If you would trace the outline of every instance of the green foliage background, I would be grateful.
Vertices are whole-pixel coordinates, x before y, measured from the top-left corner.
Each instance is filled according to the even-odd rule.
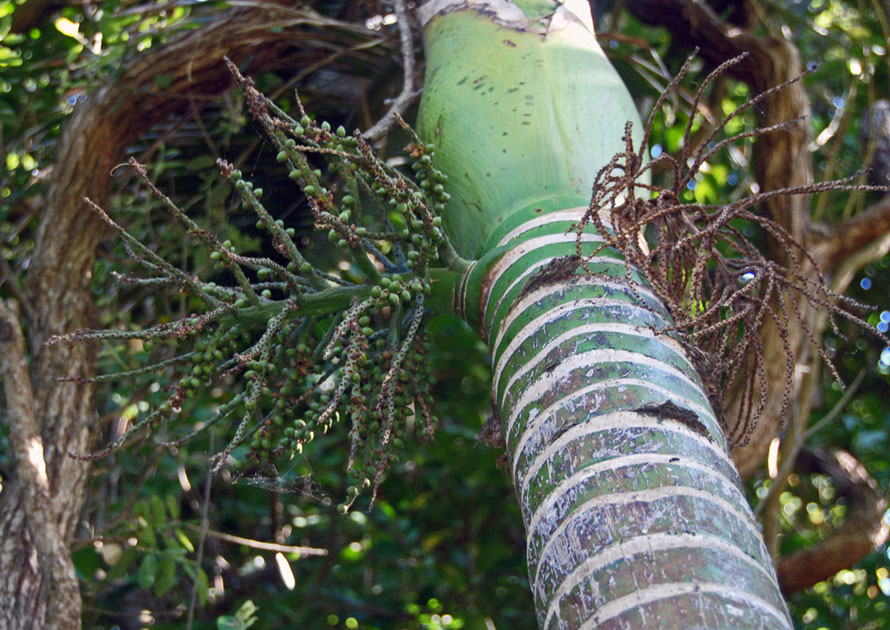
[[[182,627],[194,587],[199,605],[194,628],[276,628],[534,628],[534,618],[525,570],[523,534],[508,477],[497,466],[498,454],[473,439],[489,412],[487,350],[457,318],[443,314],[430,322],[439,432],[436,444],[408,443],[384,483],[374,510],[339,516],[335,510],[349,482],[344,473],[348,447],[344,431],[324,435],[293,467],[251,484],[216,478],[205,501],[207,459],[227,438],[212,433],[174,451],[140,444],[97,463],[75,553],[85,604],[85,628]],[[99,84],[112,80],[123,62],[225,6],[217,2],[137,3],[120,0],[63,8],[51,20],[21,35],[8,32],[16,2],[0,1],[0,118],[3,160],[0,164],[0,255],[4,264],[0,296],[9,297],[20,287],[61,126]],[[305,202],[295,198],[268,142],[259,138],[235,89],[170,131],[160,126],[132,149],[141,162],[150,157],[152,179],[206,228],[250,251],[269,247],[253,227],[254,217],[226,216],[235,202],[231,185],[217,175],[213,164],[218,155],[234,161],[278,203],[273,212],[298,230],[314,260],[333,264],[324,235],[314,236]],[[863,168],[857,132],[869,104],[890,92],[890,62],[886,3],[846,0],[757,2],[757,6],[787,26],[804,58],[822,63],[807,81],[813,104],[813,137],[836,128],[814,152],[817,179],[846,176]],[[864,383],[840,419],[816,436],[815,445],[849,449],[887,491],[890,480],[890,402],[887,395],[890,352],[859,330],[842,329],[844,336],[829,334],[824,342],[847,383],[866,370]],[[890,562],[884,548],[853,569],[790,599],[799,628],[890,628]],[[660,30],[643,27],[626,14],[606,9],[597,20],[604,46],[644,110],[688,53]],[[182,316],[191,306],[179,296],[121,287],[110,275],[129,266],[119,242],[109,239],[93,278],[101,325],[134,329]],[[207,251],[187,249],[181,232],[135,180],[122,178],[110,215],[169,259],[201,274],[211,268]],[[846,510],[826,478],[800,478],[782,498],[785,553],[823,538]],[[366,126],[360,102],[335,95],[331,86],[355,81],[370,68],[348,58],[296,82],[309,110],[335,125]],[[751,145],[742,145],[716,159],[687,195],[700,201],[717,202],[735,197],[751,185]],[[97,405],[104,432],[145,410],[156,379],[145,377],[98,388]],[[256,540],[329,549],[327,557],[284,554],[296,582],[287,589],[274,554],[207,535],[201,567],[195,565],[204,509],[210,530]],[[852,296],[877,307],[869,322],[886,330],[890,319],[890,262],[886,257],[863,271]],[[874,202],[876,195],[834,195],[812,203],[820,219],[829,224]],[[101,347],[100,373],[144,364],[149,354],[140,343]],[[675,151],[685,119],[683,98],[671,103],[653,138],[661,150]],[[361,85],[371,106],[399,89],[395,63],[377,68]],[[362,20],[387,13],[381,5],[326,2],[314,6],[320,13]],[[708,104],[717,113],[731,111],[749,95],[744,85],[721,80]],[[199,421],[232,395],[217,387],[192,402],[183,412]],[[302,67],[256,77],[258,87],[268,93],[289,84]],[[826,379],[814,420],[828,411],[842,395],[837,385]],[[0,429],[0,476],[12,469],[4,429]],[[749,485],[753,502],[764,495],[765,473]],[[385,156],[396,155],[401,137],[388,142]],[[694,75],[684,87],[688,96],[696,88]],[[293,107],[286,89],[280,105]],[[753,127],[752,115],[737,124]]]

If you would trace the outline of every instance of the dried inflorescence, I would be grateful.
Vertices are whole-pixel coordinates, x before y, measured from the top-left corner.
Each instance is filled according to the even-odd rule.
[[[728,122],[774,93],[801,79],[803,75],[760,93],[726,116],[701,143],[691,142],[694,115],[689,117],[679,155],[662,154],[647,163],[644,157],[655,119],[669,93],[677,88],[690,67],[691,57],[658,99],[647,122],[639,149],[633,146],[629,122],[624,136],[625,148],[596,174],[590,206],[578,226],[578,253],[581,257],[581,233],[589,223],[611,238],[592,255],[582,257],[582,265],[606,246],[619,250],[626,260],[628,281],[633,285],[633,270],[639,271],[670,311],[675,325],[661,332],[679,337],[697,363],[715,411],[722,417],[724,397],[732,385],[745,388],[734,425],[725,427],[731,444],[744,446],[763,410],[768,389],[760,331],[767,320],[775,324],[786,355],[782,416],[787,412],[793,387],[795,356],[789,342],[789,327],[799,326],[839,380],[801,307],[806,304],[868,327],[855,313],[862,305],[829,289],[812,256],[785,228],[756,211],[757,206],[774,197],[869,188],[850,183],[857,177],[753,194],[723,206],[684,202],[682,194],[711,157],[732,143],[787,128],[800,121],[794,119],[716,140]],[[785,250],[787,263],[783,265],[767,258],[738,228],[739,220],[755,225]],[[739,61],[744,55],[720,65],[705,79],[692,101],[693,112],[714,80]],[[657,164],[667,164],[673,176],[667,186],[646,184],[643,176]],[[650,242],[640,239],[641,232]]]
[[[224,449],[213,457],[215,471],[228,464],[249,479],[256,470],[284,469],[319,432],[327,432],[342,415],[351,421],[348,471],[356,478],[340,508],[346,512],[364,486],[376,490],[411,419],[418,418],[421,437],[432,439],[436,420],[431,412],[430,369],[424,356],[428,349],[421,326],[425,312],[424,299],[430,292],[429,269],[446,243],[439,216],[448,198],[442,185],[446,178],[432,164],[434,146],[422,144],[415,135],[406,150],[416,177],[409,179],[377,157],[362,136],[310,119],[299,104],[299,119],[293,118],[269,101],[230,62],[229,67],[243,89],[249,110],[279,151],[277,156],[309,203],[315,222],[354,264],[343,278],[320,270],[302,255],[293,230],[272,216],[263,203],[263,193],[226,161],[218,160],[222,175],[232,182],[244,208],[257,216],[257,228],[268,234],[277,257],[250,257],[200,226],[152,183],[144,167],[132,160],[130,164],[154,196],[196,241],[208,249],[217,271],[234,281],[229,287],[202,281],[162,259],[90,201],[86,202],[120,236],[129,255],[149,272],[146,278],[118,276],[120,281],[146,286],[171,288],[204,305],[203,311],[180,320],[139,331],[84,330],[53,338],[49,343],[137,339],[167,347],[168,352],[154,352],[151,365],[94,380],[151,374],[168,383],[163,400],[99,453],[72,455],[89,459],[102,458],[159,423],[178,419],[186,429],[179,438],[160,444],[176,448],[212,427],[228,421],[234,429]],[[181,410],[199,391],[216,383],[236,392],[209,421],[191,426]],[[319,155],[328,165],[327,176],[312,164],[308,156]]]

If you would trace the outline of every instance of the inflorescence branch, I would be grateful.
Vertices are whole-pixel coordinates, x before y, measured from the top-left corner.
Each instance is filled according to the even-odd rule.
[[[230,240],[220,240],[157,188],[142,165],[131,159],[130,164],[149,191],[198,244],[207,249],[216,273],[234,283],[205,282],[167,262],[89,200],[85,201],[123,240],[126,251],[150,273],[146,278],[116,274],[116,280],[131,285],[179,290],[204,307],[186,318],[140,330],[81,330],[49,339],[49,344],[143,339],[145,349],[163,343],[171,348],[151,364],[93,380],[150,376],[168,385],[156,389],[163,398],[100,452],[71,456],[94,460],[108,455],[161,423],[179,422],[186,431],[159,444],[177,448],[212,427],[229,426],[225,449],[212,457],[214,473],[227,465],[249,478],[253,470],[282,469],[320,432],[327,432],[343,417],[350,421],[348,470],[355,480],[339,510],[346,512],[364,487],[376,490],[404,438],[411,418],[418,414],[426,427],[421,437],[432,438],[436,419],[431,413],[430,369],[424,356],[429,347],[423,338],[424,298],[431,293],[430,269],[454,251],[446,241],[439,217],[449,197],[443,187],[446,177],[433,166],[434,146],[421,143],[409,128],[412,141],[407,147],[413,178],[380,160],[363,137],[309,118],[298,101],[299,117],[292,117],[268,100],[230,61],[226,61],[244,93],[249,110],[278,150],[277,158],[308,202],[316,226],[354,264],[348,276],[320,268],[301,253],[295,233],[264,204],[262,191],[225,160],[217,160],[222,175],[232,183],[244,209],[257,215],[257,229],[268,233],[273,254],[261,257],[244,256]],[[232,393],[209,421],[194,424],[182,408],[212,384]],[[314,166],[320,159],[327,163],[326,174]]]
[[[768,387],[760,329],[769,320],[775,325],[785,352],[782,416],[787,412],[794,383],[795,353],[789,341],[790,327],[797,326],[841,382],[802,309],[808,304],[850,321],[866,329],[872,329],[856,312],[863,306],[829,289],[811,253],[782,226],[755,211],[755,207],[772,198],[844,190],[884,189],[853,184],[855,177],[751,194],[723,206],[697,203],[687,189],[711,157],[729,145],[797,124],[797,119],[750,130],[716,141],[726,124],[771,95],[802,79],[801,75],[758,94],[724,117],[703,141],[694,146],[690,136],[696,116],[690,116],[678,155],[663,153],[649,162],[644,159],[656,116],[671,91],[676,90],[691,66],[691,56],[660,96],[644,128],[643,139],[638,148],[633,146],[630,122],[625,129],[625,148],[596,174],[590,206],[577,227],[577,251],[583,266],[606,246],[619,250],[626,260],[628,280],[634,287],[634,274],[637,269],[668,308],[675,324],[662,332],[676,336],[689,348],[717,413],[723,414],[724,397],[732,384],[741,384],[743,395],[734,426],[725,427],[732,445],[745,445],[764,408]],[[739,219],[758,228],[781,245],[789,257],[786,266],[771,260],[738,228]],[[598,250],[586,257],[581,254],[581,234],[588,223],[610,238]],[[708,86],[745,56],[741,55],[720,65],[703,81],[694,98],[693,113]],[[644,175],[659,163],[666,163],[673,177],[665,187],[646,183]],[[885,336],[875,332],[886,343]]]

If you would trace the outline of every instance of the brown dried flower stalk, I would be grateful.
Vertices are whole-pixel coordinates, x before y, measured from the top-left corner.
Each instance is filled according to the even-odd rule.
[[[867,328],[871,328],[855,313],[863,307],[855,301],[830,290],[811,254],[785,229],[756,210],[766,200],[779,196],[808,195],[827,191],[876,189],[851,183],[859,176],[749,195],[724,206],[682,202],[682,193],[711,157],[730,144],[786,128],[799,121],[794,119],[715,140],[728,122],[772,94],[803,78],[803,74],[754,96],[719,122],[705,140],[693,146],[690,136],[695,116],[690,116],[678,155],[662,154],[647,164],[644,157],[657,111],[688,72],[691,56],[657,101],[645,127],[643,140],[637,150],[632,144],[630,122],[626,128],[624,152],[616,154],[596,175],[591,203],[582,221],[576,226],[582,266],[606,246],[619,250],[627,263],[627,279],[633,284],[632,270],[638,270],[673,315],[674,326],[660,332],[676,336],[688,348],[699,369],[715,411],[722,416],[724,396],[731,386],[741,384],[745,392],[736,422],[724,428],[732,445],[745,445],[764,407],[767,388],[760,329],[770,319],[776,326],[785,349],[786,362],[782,411],[783,418],[789,406],[793,383],[795,357],[788,340],[789,327],[800,326],[839,383],[840,379],[800,309],[805,302]],[[738,227],[739,220],[756,227],[785,250],[788,262],[785,266],[768,259]],[[594,253],[581,257],[580,234],[589,223],[611,238]],[[645,183],[644,175],[658,163],[667,163],[672,175],[669,185],[662,186]],[[705,79],[693,99],[693,113],[709,84],[745,56],[739,56],[720,65]],[[639,237],[644,232],[649,243]]]

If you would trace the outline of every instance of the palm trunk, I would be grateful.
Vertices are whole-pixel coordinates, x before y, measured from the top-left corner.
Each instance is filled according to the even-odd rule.
[[[568,217],[551,214],[525,225],[538,233],[524,241],[521,234],[484,280],[491,290],[484,302],[484,320],[494,368],[493,394],[502,419],[509,463],[527,531],[529,571],[540,628],[686,628],[791,627],[772,565],[698,375],[678,342],[655,332],[671,323],[668,314],[653,293],[627,282],[623,260],[602,255],[587,264],[596,275],[569,272],[517,295],[536,268],[555,256],[574,254],[574,242],[565,243]],[[563,241],[544,245],[543,230]]]
[[[748,506],[722,432],[693,365],[677,340],[657,332],[671,324],[666,308],[612,250],[606,248],[587,264],[592,273],[579,269],[575,237],[565,235],[583,215],[594,173],[618,151],[626,119],[641,129],[632,102],[594,39],[588,14],[566,3],[544,18],[500,1],[470,11],[465,3],[424,9],[427,79],[419,131],[436,144],[441,167],[450,175],[446,227],[464,255],[477,257],[455,297],[456,307],[490,344],[494,369],[493,400],[500,414],[509,462],[527,533],[529,571],[540,628],[779,628],[792,626],[758,527]],[[602,244],[602,236],[588,230],[579,241],[584,254]]]

